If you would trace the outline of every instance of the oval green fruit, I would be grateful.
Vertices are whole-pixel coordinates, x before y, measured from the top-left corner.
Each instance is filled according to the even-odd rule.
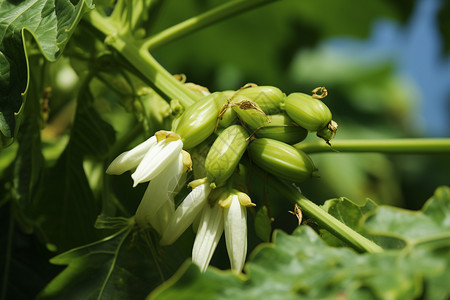
[[[256,136],[260,138],[269,138],[273,139],[289,144],[294,144],[302,141],[307,137],[308,131],[304,128],[298,125],[290,118],[285,114],[277,114],[273,115],[268,116],[270,123],[264,127],[256,128],[249,128],[254,131]]]
[[[302,182],[312,177],[317,177],[317,170],[309,156],[302,151],[297,149],[292,146],[282,142],[266,138],[261,138],[252,141],[248,147],[248,150],[251,160],[255,162],[259,167],[272,174],[283,179],[295,182]]]
[[[248,144],[248,133],[241,125],[232,125],[223,130],[218,136],[211,147],[206,157],[205,164],[205,168],[207,177],[210,182],[214,183],[218,186],[222,185],[233,173],[237,166]]]
[[[247,97],[258,104],[261,109],[267,114],[276,114],[281,112],[280,105],[284,99],[285,95],[281,90],[275,87],[271,86],[256,86],[247,88],[241,90],[237,95],[241,95]]]
[[[313,97],[307,94],[301,93],[290,93],[285,99],[283,107],[286,112],[293,121],[302,127],[310,131],[316,131],[320,130],[328,125],[332,118],[331,112],[329,109],[321,100],[313,98]]]
[[[213,133],[217,123],[217,118],[220,111],[227,100],[227,95],[221,92],[216,92],[202,98],[192,105],[188,107],[180,117],[180,119],[175,122],[176,126],[171,130],[176,132],[181,138],[183,142],[183,149],[190,149],[201,143],[204,140]]]
[[[270,121],[267,116],[262,110],[257,103],[249,98],[242,95],[236,95],[232,100],[230,105],[233,111],[235,111],[241,121],[248,125],[249,128],[258,128],[269,124]]]

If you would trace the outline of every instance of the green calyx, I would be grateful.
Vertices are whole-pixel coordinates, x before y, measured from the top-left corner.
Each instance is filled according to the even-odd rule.
[[[282,142],[266,138],[261,138],[252,141],[248,147],[248,151],[251,159],[253,161],[260,167],[266,171],[274,175],[287,180],[295,182],[302,182],[313,177],[318,177],[318,172],[311,159],[307,154],[302,151],[297,149],[292,146]]]
[[[294,144],[302,141],[307,137],[308,131],[304,128],[296,124],[288,115],[284,113],[279,113],[281,114],[269,115],[268,118],[270,119],[270,123],[265,126],[257,128],[250,128],[254,133],[255,136],[261,138],[269,138],[283,142],[289,144]]]
[[[202,98],[191,106],[189,106],[175,123],[176,125],[173,130],[180,136],[183,142],[183,147],[186,149],[190,149],[198,145],[214,132],[220,110],[227,101],[227,95],[221,92],[216,92]]]
[[[248,133],[241,125],[232,125],[223,130],[218,136],[211,147],[206,157],[205,164],[206,176],[210,182],[214,182],[217,186],[221,186],[234,172],[248,144]]]
[[[307,94],[301,93],[290,93],[285,99],[284,103],[282,107],[293,121],[302,127],[310,131],[316,131],[320,130],[324,128],[330,123],[332,116],[331,112],[329,109],[322,101]]]

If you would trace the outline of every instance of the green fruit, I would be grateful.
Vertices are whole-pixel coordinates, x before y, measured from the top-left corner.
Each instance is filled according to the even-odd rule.
[[[210,149],[206,157],[205,164],[206,174],[209,181],[216,184],[218,186],[222,185],[234,172],[248,144],[248,133],[241,125],[232,125],[221,132],[216,139]]]
[[[288,117],[287,114],[277,114],[273,115],[269,115],[270,123],[264,127],[256,128],[249,128],[254,131],[256,136],[260,138],[269,138],[283,142],[289,144],[294,144],[302,141],[307,137],[308,131],[302,127],[293,122],[293,120]]]
[[[267,114],[276,114],[281,112],[280,104],[283,100],[285,96],[280,89],[272,86],[255,86],[247,88],[241,90],[237,95],[241,95],[247,97],[258,104],[261,109]]]
[[[232,110],[236,112],[240,120],[247,124],[249,128],[258,128],[269,124],[269,120],[266,114],[262,110],[257,103],[246,97],[241,95],[236,95],[232,100],[231,104]]]
[[[286,112],[293,121],[302,127],[310,131],[316,131],[320,130],[328,125],[331,120],[332,116],[331,112],[327,106],[320,100],[316,99],[309,95],[302,93],[293,93],[288,96],[285,99],[283,107]]]
[[[217,123],[217,118],[221,109],[227,100],[227,95],[221,92],[216,92],[202,98],[192,105],[188,107],[185,111],[175,123],[176,125],[172,130],[176,132],[181,138],[183,142],[183,149],[190,149],[201,143],[204,140],[213,133]]]
[[[218,127],[221,128],[225,128],[231,125],[236,124],[238,120],[236,112],[229,107],[224,107],[218,123]],[[224,91],[222,95],[228,99],[236,92],[233,91]]]
[[[312,177],[317,177],[317,171],[310,157],[302,151],[282,142],[266,138],[253,140],[248,147],[248,151],[251,159],[253,161],[260,167],[266,171],[280,178],[295,182],[302,182]]]

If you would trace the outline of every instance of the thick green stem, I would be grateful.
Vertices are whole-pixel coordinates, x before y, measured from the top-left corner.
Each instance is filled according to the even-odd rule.
[[[366,238],[355,231],[326,212],[313,202],[306,198],[296,187],[288,185],[270,176],[269,177],[269,184],[274,187],[277,191],[293,203],[297,203],[300,207],[303,213],[309,217],[317,223],[323,228],[327,230],[359,252],[365,252],[374,253],[384,251],[381,247]]]
[[[277,0],[237,0],[228,2],[209,11],[189,19],[160,32],[150,37],[144,42],[144,46],[146,49],[153,50],[182,37],[210,25],[239,14],[259,6],[272,2]]]
[[[398,154],[429,154],[433,153],[450,154],[450,138],[431,138],[429,139],[389,139],[337,140],[333,140],[331,143],[331,147],[321,140],[310,142],[302,142],[293,146],[308,153],[335,152],[372,152]]]
[[[92,11],[86,18],[89,24],[99,31],[104,37],[105,43],[114,49],[149,83],[169,98],[179,100],[183,106],[189,106],[193,104],[198,97],[195,94],[176,79],[155,60],[146,49],[142,47],[142,43],[132,37],[131,34],[120,36],[114,25],[109,19],[102,16],[96,11]]]

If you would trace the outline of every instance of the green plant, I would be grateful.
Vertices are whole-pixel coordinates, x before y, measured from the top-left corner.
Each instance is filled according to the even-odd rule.
[[[307,298],[394,299],[447,299],[450,294],[447,282],[450,277],[449,237],[450,191],[446,186],[437,187],[433,196],[417,212],[358,199],[353,202],[344,197],[328,200],[322,205],[307,198],[293,181],[313,184],[315,153],[329,152],[336,157],[352,152],[419,154],[449,154],[450,139],[403,138],[358,139],[358,128],[352,137],[344,128],[343,138],[332,139],[337,127],[330,120],[339,116],[340,108],[326,99],[322,102],[308,95],[309,107],[318,104],[325,113],[318,127],[308,128],[309,118],[303,123],[305,110],[286,108],[289,120],[278,126],[301,130],[299,141],[293,146],[269,139],[288,131],[270,132],[273,115],[282,113],[294,95],[281,82],[267,82],[280,88],[240,84],[211,94],[208,88],[185,82],[182,75],[174,76],[159,64],[154,55],[160,47],[216,23],[273,1],[267,0],[229,1],[180,23],[161,30],[164,2],[155,0],[88,1],[52,2],[41,1],[0,2],[0,37],[1,95],[0,104],[1,158],[1,212],[5,219],[1,299],[25,299],[37,295],[41,299],[163,299],[259,298],[292,299],[302,296]],[[301,224],[291,235],[275,228],[284,208],[298,205],[295,213]],[[38,258],[27,268],[20,269],[17,264],[22,258],[18,241],[32,241],[29,251]],[[16,284],[34,274],[45,274],[30,293],[13,288]],[[391,15],[396,4],[375,1],[366,9]],[[211,42],[197,51],[220,58],[226,51]],[[302,12],[311,9],[310,20],[315,23],[316,4],[293,4]],[[324,19],[316,26],[326,32],[340,29]],[[312,135],[303,140],[306,129],[317,131],[324,141]],[[283,78],[279,65],[268,63],[278,78]],[[278,6],[281,17],[292,16],[289,10]],[[255,33],[258,43],[263,40],[265,29]],[[297,156],[294,164],[280,149]],[[373,177],[387,177],[388,166]],[[354,172],[360,171],[359,162],[350,161]],[[290,164],[298,178],[285,169],[286,161]],[[354,86],[364,91],[364,84],[355,79]],[[201,70],[205,63],[202,59],[193,59]],[[320,180],[315,183],[325,187],[333,181]],[[305,162],[305,170],[298,170],[299,159]],[[254,51],[256,60],[262,61],[264,57]],[[379,157],[376,165],[387,166]],[[226,242],[220,243],[223,231]],[[270,136],[257,137],[264,132]]]

